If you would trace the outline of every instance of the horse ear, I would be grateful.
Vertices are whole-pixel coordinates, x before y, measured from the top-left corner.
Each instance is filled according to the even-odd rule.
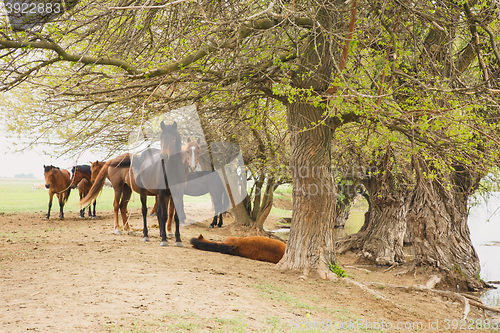
[[[198,145],[199,144],[201,143],[201,139],[199,137],[197,140]]]
[[[172,125],[174,130],[177,130],[177,124],[175,120],[174,123]]]
[[[161,129],[162,131],[165,130],[165,125],[163,121],[161,123]]]
[[[187,143],[191,142],[191,138],[189,136],[187,139]]]

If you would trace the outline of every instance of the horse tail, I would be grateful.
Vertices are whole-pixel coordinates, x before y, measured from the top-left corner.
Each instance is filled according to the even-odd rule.
[[[82,207],[86,207],[90,205],[97,197],[101,191],[105,183],[105,182],[107,175],[110,162],[111,161],[107,161],[104,165],[100,171],[91,188],[85,197],[80,200],[80,204]]]
[[[64,202],[65,204],[68,200],[71,192],[71,187],[69,187],[67,191],[67,195],[65,197]]]
[[[223,243],[211,242],[207,240],[200,234],[201,235],[196,238],[191,238],[190,242],[194,248],[205,251],[216,252],[222,253],[225,254],[232,254],[233,250],[234,252],[235,246],[228,245]]]

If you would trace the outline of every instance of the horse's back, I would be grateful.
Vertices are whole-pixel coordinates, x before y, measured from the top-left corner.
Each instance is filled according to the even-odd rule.
[[[224,244],[235,246],[235,250],[232,254],[256,260],[277,263],[281,260],[285,252],[286,244],[280,241],[261,236],[254,236],[250,237],[228,237],[224,242]]]
[[[221,192],[225,190],[221,179],[217,171],[196,171],[198,172],[188,173],[187,178],[184,194],[191,196],[199,196],[204,195],[212,191],[223,193]]]

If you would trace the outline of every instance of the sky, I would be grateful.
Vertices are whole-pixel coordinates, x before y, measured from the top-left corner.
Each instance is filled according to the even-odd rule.
[[[32,173],[35,177],[35,179],[44,179],[43,170],[43,165],[53,165],[65,169],[71,170],[72,166],[79,164],[90,164],[91,161],[102,159],[102,157],[90,152],[84,153],[76,160],[76,158],[54,158],[43,153],[43,147],[36,146],[29,150],[21,153],[14,153],[12,150],[13,139],[7,138],[7,132],[0,130],[0,178],[11,178],[18,174],[27,174]]]

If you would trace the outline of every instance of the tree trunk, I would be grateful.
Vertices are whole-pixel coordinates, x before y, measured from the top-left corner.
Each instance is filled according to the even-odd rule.
[[[344,228],[347,221],[350,215],[350,210],[355,199],[358,194],[356,190],[354,185],[347,185],[346,184],[338,186],[338,190],[337,194],[338,194],[336,206],[336,215],[334,224],[335,228]]]
[[[314,270],[324,279],[334,276],[327,265],[336,263],[334,227],[337,189],[331,173],[332,127],[325,125],[325,105],[316,105],[319,97],[325,94],[331,82],[335,55],[338,59],[338,45],[332,42],[332,36],[328,35],[332,30],[342,29],[335,25],[343,25],[342,14],[343,1],[324,1],[317,9],[317,24],[302,46],[297,70],[292,72],[292,86],[299,89],[297,93],[290,97],[287,105],[287,119],[290,136],[290,165],[292,170],[293,190],[293,207],[290,233],[285,254],[278,264],[279,268],[304,270],[305,275]],[[308,96],[314,97],[316,104],[312,99],[308,100]]]
[[[293,202],[292,219],[290,233],[285,254],[277,267],[287,269],[296,269],[303,270],[306,274],[313,270],[317,271],[321,278],[326,278],[331,274],[327,265],[336,263],[334,230],[336,195],[336,189],[331,172],[331,129],[326,126],[317,126],[300,132],[296,129],[312,126],[306,122],[321,119],[324,109],[305,103],[296,102],[289,105],[289,125],[292,133],[291,138],[291,164],[293,184]]]
[[[451,185],[451,190],[446,188],[443,182],[432,181],[424,176],[423,172],[430,173],[424,161],[420,160],[416,169],[418,185],[412,197],[408,217],[408,226],[412,231],[416,265],[429,265],[444,271],[447,275],[447,281],[454,289],[458,284],[461,289],[475,290],[482,287],[483,283],[478,278],[480,266],[479,259],[470,239],[470,235],[467,223],[468,211],[467,201],[468,195],[473,193],[479,182],[479,178],[459,167],[455,167],[455,171],[449,178]]]
[[[362,253],[365,258],[372,260],[379,265],[391,265],[395,263],[400,263],[405,262],[403,248],[403,240],[406,228],[406,215],[408,211],[408,207],[407,192],[403,191],[402,192],[386,193],[373,198],[372,201],[372,207],[370,221],[362,239],[363,246]]]
[[[345,200],[338,200],[337,204],[335,220],[334,225],[335,228],[344,228],[347,221],[350,215],[350,209],[352,205],[353,200],[347,200],[343,199]]]
[[[370,260],[379,265],[389,265],[404,262],[403,241],[406,229],[406,216],[408,211],[409,199],[408,201],[409,193],[408,186],[403,179],[396,180],[390,169],[389,165],[392,155],[389,150],[378,168],[380,172],[364,182],[365,187],[369,193],[369,210],[365,216],[365,223],[359,232],[338,241],[339,253],[345,252],[349,250],[359,250],[363,257]]]

